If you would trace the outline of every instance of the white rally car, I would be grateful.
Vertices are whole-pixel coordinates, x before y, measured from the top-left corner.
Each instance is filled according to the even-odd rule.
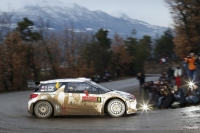
[[[34,88],[34,92],[30,94],[30,98],[28,102],[28,112],[40,118],[47,118],[51,116],[68,115],[103,115],[106,113],[113,117],[119,117],[125,114],[130,114],[138,112],[136,106],[137,102],[135,96],[131,94],[125,92],[113,90],[109,89],[94,82],[89,79],[83,78],[76,78],[72,79],[59,79],[43,81],[35,82],[37,81],[28,81],[28,88]]]

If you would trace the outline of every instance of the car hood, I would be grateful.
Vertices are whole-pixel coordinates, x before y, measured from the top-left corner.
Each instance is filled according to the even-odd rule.
[[[122,91],[113,90],[115,91],[112,92],[122,95],[132,95],[132,94]]]

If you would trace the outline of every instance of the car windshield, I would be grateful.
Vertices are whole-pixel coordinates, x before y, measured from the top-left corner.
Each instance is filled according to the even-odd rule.
[[[112,91],[112,90],[105,87],[92,81],[90,81],[91,84],[96,86],[102,89],[103,91],[108,92]]]

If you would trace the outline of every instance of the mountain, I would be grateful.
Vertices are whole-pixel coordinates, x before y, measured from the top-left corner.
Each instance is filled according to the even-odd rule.
[[[26,17],[31,20],[36,24],[40,24],[40,18],[42,18],[45,22],[49,22],[50,23],[50,27],[54,29],[55,30],[62,30],[64,29],[66,24],[69,29],[72,28],[71,25],[72,23],[76,32],[91,32],[95,33],[97,31],[101,28],[106,29],[109,31],[110,35],[112,35],[116,33],[124,37],[130,35],[132,30],[135,29],[137,33],[136,36],[139,38],[143,37],[144,35],[148,35],[154,37],[158,35],[161,35],[167,28],[165,27],[157,26],[149,24],[145,22],[130,18],[126,14],[122,13],[114,14],[108,14],[102,11],[96,10],[98,11],[91,11],[84,7],[80,6],[76,4],[70,4],[61,2],[56,0],[57,1],[50,1],[44,0],[39,3],[34,5],[27,5],[23,8],[16,11],[15,14],[15,20],[20,21],[25,17]]]

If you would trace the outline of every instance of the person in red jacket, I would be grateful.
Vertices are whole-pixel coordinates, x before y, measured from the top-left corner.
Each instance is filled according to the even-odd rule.
[[[177,86],[178,87],[182,86],[181,85],[181,82],[182,70],[179,65],[176,65],[176,67],[174,71],[175,83]]]

